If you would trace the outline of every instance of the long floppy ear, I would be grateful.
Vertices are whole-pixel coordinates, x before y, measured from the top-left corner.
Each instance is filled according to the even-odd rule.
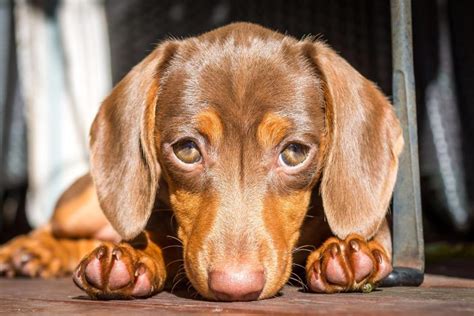
[[[324,87],[327,137],[321,183],[321,193],[325,214],[332,232],[341,239],[352,233],[357,233],[369,239],[376,233],[387,212],[395,181],[398,168],[398,157],[403,147],[402,130],[390,103],[374,84],[366,79],[331,49],[321,42],[306,42],[304,48],[306,55],[310,57],[322,79]]]
[[[91,172],[101,207],[111,224],[124,239],[131,239],[138,235],[144,228],[152,211],[155,201],[160,175],[160,167],[158,163],[155,145],[155,114],[159,89],[159,78],[179,45],[175,42],[165,42],[159,46],[139,64],[132,69],[116,86],[102,104],[91,128]]]

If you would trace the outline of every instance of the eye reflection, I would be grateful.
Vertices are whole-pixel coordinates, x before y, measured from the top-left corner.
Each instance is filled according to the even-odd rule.
[[[294,167],[304,162],[306,159],[308,155],[309,149],[307,146],[297,143],[291,143],[287,146],[286,146],[280,154],[280,159],[282,163],[290,167]]]
[[[201,159],[201,154],[196,143],[190,140],[185,140],[177,143],[173,145],[173,151],[176,157],[183,162],[187,164],[193,164],[199,162]]]

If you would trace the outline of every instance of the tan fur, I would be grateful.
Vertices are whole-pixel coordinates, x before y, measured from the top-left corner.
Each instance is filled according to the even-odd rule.
[[[61,238],[88,238],[93,237],[105,240],[115,241],[120,240],[119,236],[113,229],[101,210],[93,184],[90,175],[88,174],[79,179],[62,195],[57,204],[51,222],[52,235]],[[88,222],[88,225],[84,225],[84,222]],[[108,231],[107,236],[103,233]],[[71,210],[76,210],[72,214]]]
[[[170,201],[173,206],[179,226],[177,234],[183,244],[185,251],[183,255],[185,259],[184,266],[194,287],[203,293],[208,293],[208,287],[207,280],[205,276],[207,273],[205,264],[209,262],[202,263],[205,258],[201,255],[202,248],[205,247],[204,242],[208,232],[213,224],[211,219],[215,216],[216,210],[216,204],[212,194],[197,194],[182,190],[176,189],[172,186],[170,189]],[[202,212],[205,208],[206,212]]]
[[[206,136],[212,144],[217,145],[219,144],[222,138],[223,130],[221,120],[216,112],[212,110],[208,110],[203,112],[198,115],[197,120],[197,127],[200,133]]]
[[[273,273],[280,276],[277,278],[271,278],[266,290],[268,294],[274,293],[280,289],[289,277],[292,269],[290,258],[291,254],[280,251],[286,249],[294,249],[300,236],[299,226],[300,228],[310,201],[311,194],[311,190],[307,191],[298,191],[290,195],[284,196],[270,194],[265,197],[263,214],[266,227],[272,240],[273,256],[282,257],[278,260],[266,262],[266,266],[273,266]],[[279,262],[285,262],[286,264],[279,264]]]
[[[284,118],[278,116],[272,113],[267,113],[259,125],[257,131],[257,138],[261,145],[265,148],[272,148],[279,144],[281,141],[287,134],[291,126],[291,124]]]

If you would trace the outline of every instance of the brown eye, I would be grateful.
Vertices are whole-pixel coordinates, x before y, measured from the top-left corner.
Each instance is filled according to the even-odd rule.
[[[183,162],[187,164],[193,164],[199,162],[201,159],[201,154],[199,150],[197,145],[193,141],[187,140],[183,141],[181,141],[173,145],[173,150],[176,157]]]
[[[292,167],[296,166],[304,162],[305,161],[309,151],[309,147],[296,143],[292,143],[285,147],[285,148],[280,154],[280,160],[286,165]]]

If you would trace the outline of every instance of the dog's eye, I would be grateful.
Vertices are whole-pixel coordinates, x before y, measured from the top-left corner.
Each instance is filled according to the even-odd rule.
[[[285,148],[280,154],[280,159],[282,163],[288,166],[293,167],[298,165],[304,162],[305,161],[309,151],[308,147],[301,144],[296,143],[292,143],[285,147]]]
[[[187,164],[191,164],[199,162],[201,159],[201,154],[198,148],[198,146],[194,142],[189,140],[185,140],[177,143],[173,145],[173,149],[174,153],[178,159]]]

